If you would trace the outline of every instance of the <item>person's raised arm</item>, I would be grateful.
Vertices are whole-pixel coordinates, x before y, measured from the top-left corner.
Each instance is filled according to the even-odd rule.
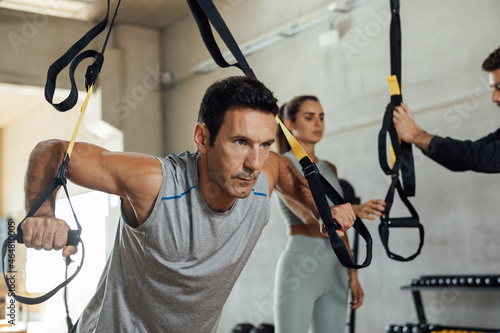
[[[94,145],[83,143],[75,143],[68,167],[67,178],[76,184],[91,189],[117,195],[123,198],[127,204],[134,220],[139,225],[144,222],[151,212],[161,184],[162,174],[160,162],[153,157],[135,153],[115,153]],[[25,207],[28,212],[52,181],[62,160],[64,154],[68,146],[68,142],[56,140],[50,140],[39,143],[31,153],[25,180]],[[26,220],[22,226],[26,246],[46,250],[63,248],[66,242],[68,226],[64,221],[55,218],[54,214],[55,202],[55,192],[34,215],[34,217]],[[77,251],[75,247],[67,247],[63,252],[63,256]]]
[[[295,168],[290,160],[273,152],[271,152],[267,161],[264,167],[264,171],[268,180],[270,187],[270,193],[273,187],[283,195],[292,199],[306,209],[310,211],[315,218],[320,221],[320,217],[310,190],[305,179],[299,173]],[[345,204],[331,207],[332,216],[339,224],[342,228],[336,232],[342,237],[344,231],[352,227],[355,219],[355,215],[350,204]],[[320,222],[321,227],[324,225]]]

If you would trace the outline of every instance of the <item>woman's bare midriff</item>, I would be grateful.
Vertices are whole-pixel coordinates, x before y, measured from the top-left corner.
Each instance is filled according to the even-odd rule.
[[[294,225],[290,226],[288,231],[290,236],[291,235],[303,235],[316,238],[322,238],[324,239],[329,237],[324,235],[320,232],[320,229],[319,224],[304,224],[302,225]]]

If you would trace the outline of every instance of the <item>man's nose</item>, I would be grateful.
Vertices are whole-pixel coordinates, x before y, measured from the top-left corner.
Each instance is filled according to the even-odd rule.
[[[254,148],[249,150],[245,160],[244,166],[246,169],[250,169],[252,171],[259,169],[260,165],[260,157],[259,153],[258,148]]]

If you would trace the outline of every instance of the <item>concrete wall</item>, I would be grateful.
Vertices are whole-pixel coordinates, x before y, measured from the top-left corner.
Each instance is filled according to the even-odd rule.
[[[314,94],[319,97],[326,112],[326,134],[317,148],[320,156],[336,164],[341,178],[349,179],[363,200],[385,197],[389,180],[378,167],[376,142],[384,108],[389,99],[385,77],[389,75],[389,1],[375,0],[334,21],[334,25],[340,32],[340,43],[326,48],[318,47],[318,35],[329,31],[329,24],[325,23],[249,56],[248,60],[259,78],[274,91],[282,103],[299,94]],[[386,324],[416,321],[410,293],[399,289],[411,279],[423,274],[499,273],[500,265],[497,259],[496,224],[500,210],[496,202],[500,187],[498,176],[470,173],[453,173],[439,166],[416,151],[417,196],[412,200],[426,229],[426,240],[422,254],[412,262],[402,263],[388,259],[378,237],[377,222],[366,221],[374,240],[374,258],[370,267],[358,272],[366,295],[364,306],[358,311],[357,332],[383,332]],[[490,90],[487,86],[487,75],[479,69],[484,58],[498,46],[500,4],[496,1],[440,1],[423,0],[402,2],[401,15],[403,27],[403,78],[405,102],[413,109],[417,122],[429,132],[449,135],[461,139],[478,138],[496,129],[500,118],[498,110],[490,101]],[[274,267],[286,241],[285,228],[272,200],[272,217],[227,303],[220,323],[219,332],[227,332],[238,322],[247,321],[257,324],[263,321],[272,322]],[[327,0],[305,1],[219,1],[221,12],[233,34],[240,43],[298,17],[328,4]],[[193,148],[192,133],[201,97],[208,85],[216,79],[241,73],[233,68],[193,78],[165,92],[165,152],[177,152]],[[452,296],[429,292],[423,295],[429,322],[454,325],[491,327],[500,326],[497,293],[460,293]],[[178,78],[186,78],[192,65],[209,58],[192,18],[187,17],[164,31],[162,67]],[[410,254],[416,247],[416,234],[405,231],[392,233],[392,248],[403,254]],[[392,216],[407,214],[396,201]]]

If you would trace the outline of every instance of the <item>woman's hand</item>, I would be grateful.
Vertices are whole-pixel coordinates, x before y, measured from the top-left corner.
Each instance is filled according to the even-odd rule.
[[[375,216],[382,217],[385,211],[386,203],[382,200],[378,199],[374,199],[359,205],[353,205],[353,209],[355,213],[359,218],[364,219],[374,220]]]
[[[350,307],[351,309],[355,309],[359,308],[363,304],[364,294],[358,279],[356,273],[352,273],[354,274],[350,274],[350,278],[349,285],[353,297],[351,302],[350,303]]]

